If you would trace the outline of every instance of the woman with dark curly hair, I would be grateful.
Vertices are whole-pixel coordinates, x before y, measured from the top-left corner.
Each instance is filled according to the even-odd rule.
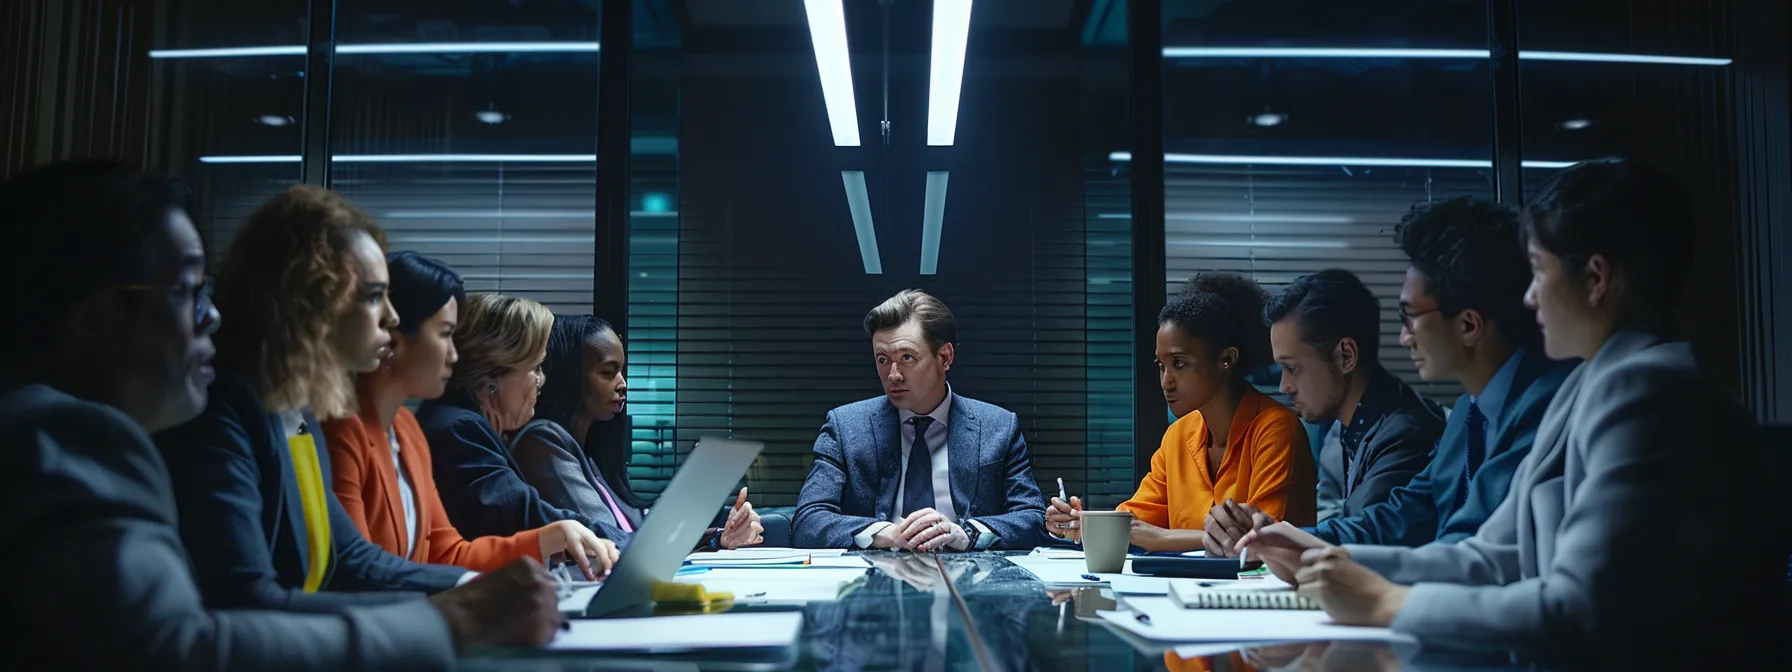
[[[383,233],[366,214],[332,192],[300,184],[269,200],[250,216],[237,235],[217,275],[216,306],[230,317],[215,334],[217,374],[206,409],[198,418],[155,436],[172,477],[181,530],[206,602],[211,606],[331,612],[344,604],[393,601],[395,594],[357,591],[440,591],[454,586],[469,573],[462,569],[409,562],[365,541],[330,490],[331,474],[318,418],[350,417],[355,411],[353,374],[374,371],[388,350],[398,318],[387,298],[388,280]]]
[[[1160,312],[1156,354],[1164,399],[1179,420],[1168,429],[1136,494],[1118,508],[1134,513],[1131,543],[1150,551],[1186,551],[1206,548],[1219,555],[1203,529],[1211,507],[1242,501],[1279,518],[1289,515],[1310,521],[1313,516],[1311,487],[1302,489],[1293,483],[1311,480],[1312,467],[1305,430],[1292,410],[1257,391],[1246,379],[1247,374],[1271,363],[1268,329],[1262,317],[1266,293],[1253,280],[1233,273],[1200,273]],[[1081,502],[1075,497],[1068,503],[1054,497],[1048,510],[1046,530],[1060,539],[1079,540]]]

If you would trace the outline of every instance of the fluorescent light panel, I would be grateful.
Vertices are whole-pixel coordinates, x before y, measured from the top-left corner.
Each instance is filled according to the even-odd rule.
[[[920,275],[934,275],[937,270],[939,250],[943,225],[943,215],[946,199],[949,175],[948,171],[929,171],[926,176],[924,204],[923,236],[921,250]]]
[[[1165,47],[1162,54],[1167,58],[1395,58],[1422,59],[1482,59],[1491,57],[1491,52],[1481,49],[1344,48],[1218,47]],[[1639,54],[1540,51],[1521,51],[1517,57],[1522,60],[1569,61],[1619,63],[1724,66],[1734,62],[1728,58],[1708,58]]]
[[[842,171],[842,178],[852,220],[866,274],[882,274],[881,261],[878,249],[865,178],[863,171]]]
[[[1632,54],[1535,51],[1519,51],[1518,57],[1522,60],[1565,61],[1621,63],[1694,65],[1707,66],[1722,66],[1732,64],[1732,58],[1709,58]]]
[[[1242,164],[1308,166],[1428,167],[1459,168],[1492,168],[1492,162],[1488,160],[1417,158],[1281,156],[1224,155],[1165,153],[1165,163],[1215,164],[1232,165]],[[1569,161],[1526,160],[1521,163],[1524,168],[1554,169],[1565,168],[1576,163]],[[1118,162],[1130,161],[1132,156],[1129,151],[1110,152],[1109,159]]]
[[[1461,49],[1362,48],[1286,48],[1264,47],[1165,47],[1162,55],[1167,58],[1429,58],[1458,59],[1489,58],[1489,50]]]
[[[524,52],[547,53],[587,53],[600,51],[599,42],[476,42],[472,43],[406,43],[338,45],[337,54],[410,54],[433,53],[515,53]]]
[[[844,12],[841,0],[805,0],[805,7],[825,103],[836,146],[861,146],[852,81],[852,74],[844,20]]]
[[[352,163],[429,163],[440,162],[463,163],[499,162],[567,163],[595,163],[596,154],[393,154],[389,155],[338,155],[331,157],[333,162]],[[302,160],[299,155],[244,155],[240,156],[201,156],[200,163],[293,163]]]
[[[472,42],[468,43],[401,43],[379,44],[346,44],[337,46],[336,54],[503,53],[533,52],[538,53],[582,53],[600,51],[598,42]],[[305,55],[308,49],[303,45],[279,45],[271,46],[222,48],[150,50],[150,58],[214,58]]]
[[[927,141],[928,146],[949,146],[954,143],[972,4],[972,0],[934,0]]]

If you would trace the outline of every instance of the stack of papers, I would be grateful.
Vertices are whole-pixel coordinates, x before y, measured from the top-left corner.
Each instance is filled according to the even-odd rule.
[[[1374,641],[1396,643],[1417,643],[1414,638],[1385,628],[1346,626],[1334,623],[1323,611],[1294,610],[1216,609],[1183,609],[1166,597],[1128,597],[1123,604],[1131,611],[1104,611],[1097,614],[1106,622],[1127,632],[1153,641],[1194,642]],[[1148,622],[1139,620],[1140,613],[1148,617]]]
[[[771,613],[722,614],[611,619],[579,619],[570,621],[570,629],[559,633],[545,648],[560,651],[633,651],[663,653],[712,649],[776,648],[793,646],[802,626],[802,612],[777,612]]]
[[[801,549],[765,547],[694,553],[687,556],[686,564],[691,566],[708,567],[823,567],[870,569],[870,564],[862,558],[844,556],[845,551],[837,549]]]
[[[1081,560],[1085,558],[1083,549],[1047,548],[1042,547],[1034,550],[1031,554],[1055,560],[1064,559],[1072,559]],[[1178,554],[1182,557],[1205,557],[1205,550],[1195,550]],[[1144,554],[1129,554],[1127,559],[1134,559],[1151,556]]]

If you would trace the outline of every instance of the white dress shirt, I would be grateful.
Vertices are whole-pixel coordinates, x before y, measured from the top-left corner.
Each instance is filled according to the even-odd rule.
[[[926,438],[931,457],[934,509],[950,521],[959,522],[951,496],[951,466],[949,462],[948,440],[949,434],[948,424],[952,402],[952,394],[949,384],[945,397],[935,409],[925,415],[934,421],[927,428]],[[905,472],[915,440],[916,426],[912,420],[920,415],[912,411],[899,409],[900,444],[899,464]],[[870,548],[876,535],[891,525],[903,520],[909,512],[896,509],[891,511],[891,519],[872,524],[855,536],[854,541],[860,548]],[[980,534],[975,550],[987,549],[997,540],[989,528],[974,520],[970,522],[977,527]],[[895,501],[899,507],[905,498],[906,478],[899,477]]]
[[[388,435],[390,448],[396,474],[399,494],[402,502],[407,538],[407,548],[413,556],[417,547],[418,513],[415,493],[400,458],[400,446],[394,430],[388,429]],[[427,558],[419,558],[419,562],[428,562]]]

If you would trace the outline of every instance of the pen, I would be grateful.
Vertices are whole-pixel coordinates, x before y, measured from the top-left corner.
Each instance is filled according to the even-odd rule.
[[[1147,626],[1152,625],[1152,621],[1148,615],[1142,612],[1138,612],[1135,617],[1138,622]]]
[[[753,598],[764,597],[767,593],[762,591],[762,592],[751,593],[743,596],[743,597],[748,599]]]
[[[1246,571],[1246,555],[1248,552],[1248,547],[1240,550],[1239,561],[1239,571],[1242,572]]]
[[[1059,499],[1067,503],[1068,505],[1068,496],[1063,479],[1060,477],[1056,479],[1060,495]]]
[[[1104,580],[1099,577],[1092,574],[1082,574],[1081,578],[1085,580],[1099,582]]]

